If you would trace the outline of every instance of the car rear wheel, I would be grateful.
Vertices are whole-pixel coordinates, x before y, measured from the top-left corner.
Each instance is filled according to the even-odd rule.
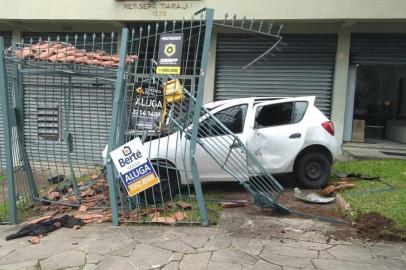
[[[170,199],[175,197],[178,189],[177,178],[177,174],[176,169],[170,169],[165,166],[160,166],[154,165],[154,168],[158,175],[160,179],[160,183],[157,184],[147,190],[146,191],[146,198],[147,202],[151,204],[158,203],[158,204],[164,202],[171,200]]]
[[[309,188],[320,188],[325,186],[330,177],[331,169],[331,164],[328,158],[323,154],[319,152],[310,152],[302,155],[297,162],[295,166],[294,173],[297,181],[302,187]]]

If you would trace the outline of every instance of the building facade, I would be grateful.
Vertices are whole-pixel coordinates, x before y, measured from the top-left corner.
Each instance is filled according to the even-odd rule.
[[[188,19],[196,11],[204,7],[215,8],[215,20],[223,20],[225,15],[252,18],[257,22],[271,20],[284,25],[283,32],[285,47],[255,68],[243,71],[242,66],[269,48],[269,39],[216,26],[213,33],[206,80],[205,101],[252,96],[286,96],[315,95],[317,106],[332,119],[335,125],[337,138],[343,142],[355,140],[354,131],[362,133],[361,139],[357,136],[357,140],[391,140],[406,144],[406,2],[402,0],[287,0],[283,1],[269,0],[200,0],[178,1],[74,0],[63,2],[50,0],[36,1],[13,0],[3,2],[0,11],[0,35],[4,35],[6,44],[25,38],[71,33],[115,32],[119,38],[121,28],[158,20],[177,20]]]

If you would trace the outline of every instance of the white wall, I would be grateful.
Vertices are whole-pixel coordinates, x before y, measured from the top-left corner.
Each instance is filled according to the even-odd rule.
[[[129,21],[159,19],[179,19],[190,16],[193,12],[204,7],[216,8],[216,18],[221,19],[225,13],[245,15],[249,18],[284,20],[292,20],[303,19],[310,20],[329,19],[333,20],[338,19],[406,19],[406,1],[402,0],[249,0],[213,0],[191,1],[159,1],[156,7],[148,6],[149,2],[143,1],[92,0],[71,0],[67,1],[51,0],[3,0],[0,9],[0,18],[10,20],[25,20],[29,19],[42,20],[102,20]]]

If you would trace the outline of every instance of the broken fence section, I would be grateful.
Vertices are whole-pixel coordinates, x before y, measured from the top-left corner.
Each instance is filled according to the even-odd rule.
[[[213,9],[202,9],[189,20],[149,23],[133,29],[123,29],[118,43],[116,34],[68,35],[44,39],[24,39],[5,50],[3,62],[7,84],[0,86],[2,97],[9,96],[9,100],[1,102],[4,125],[7,131],[0,139],[6,140],[0,151],[0,183],[2,187],[0,198],[0,217],[14,223],[23,217],[24,211],[28,211],[32,201],[40,202],[43,209],[64,212],[72,208],[80,208],[79,216],[88,222],[111,221],[116,225],[121,222],[154,223],[189,223],[208,224],[208,215],[200,182],[195,155],[197,150],[206,152],[210,158],[235,178],[255,199],[259,205],[289,211],[276,202],[283,189],[248,150],[244,144],[223,124],[220,116],[211,114],[202,104],[209,48],[213,24]],[[125,183],[121,182],[109,154],[112,150],[136,138],[141,140],[154,170],[160,179],[160,183],[129,197]],[[226,18],[222,25],[275,38],[274,44],[281,42],[280,29],[275,33],[270,23],[266,31],[264,24],[229,23]],[[166,53],[166,59],[176,58],[175,64],[162,61],[161,53]],[[246,64],[251,66],[262,59],[265,55]],[[273,44],[267,54],[278,47]]]

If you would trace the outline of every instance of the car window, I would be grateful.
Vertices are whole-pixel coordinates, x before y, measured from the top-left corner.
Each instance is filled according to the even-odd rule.
[[[299,101],[297,102],[289,102],[274,104],[266,105],[258,108],[256,116],[256,128],[260,128],[292,124],[297,123],[301,121],[306,111],[307,107],[307,102],[303,101]]]
[[[242,104],[227,108],[216,113],[214,115],[218,120],[232,132],[236,134],[244,132],[243,131],[248,104]],[[225,130],[220,127],[213,119],[210,117],[200,123],[198,135],[200,137],[220,136],[226,134]]]
[[[294,102],[294,109],[292,113],[292,123],[297,123],[301,121],[306,111],[308,103],[304,101]]]

